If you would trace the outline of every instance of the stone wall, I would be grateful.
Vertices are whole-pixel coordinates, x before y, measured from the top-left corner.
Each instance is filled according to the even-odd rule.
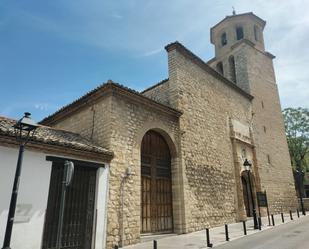
[[[249,99],[231,87],[207,72],[188,57],[179,52],[175,45],[167,48],[168,52],[169,66],[169,81],[171,102],[175,108],[184,112],[180,119],[181,145],[181,162],[184,169],[185,217],[186,227],[185,232],[190,232],[203,229],[207,226],[213,226],[235,221],[237,218],[237,205],[235,200],[237,194],[236,183],[235,179],[240,177],[239,172],[235,172],[232,143],[231,140],[229,122],[230,118],[238,120],[247,125],[250,123],[251,113],[251,104]]]
[[[182,200],[180,194],[179,172],[177,151],[178,137],[178,118],[157,111],[150,107],[136,103],[133,99],[127,99],[122,96],[114,95],[112,102],[111,124],[113,128],[111,131],[111,150],[116,154],[111,163],[110,186],[110,197],[108,205],[108,231],[107,244],[111,246],[118,243],[121,238],[121,200],[120,193],[121,184],[125,170],[129,167],[132,169],[133,175],[124,181],[124,225],[125,231],[124,243],[125,245],[139,242],[140,236],[140,213],[141,201],[140,197],[141,187],[141,182],[140,148],[142,139],[145,133],[151,129],[155,130],[163,135],[170,147],[172,156],[172,179],[174,224],[176,231],[180,229],[181,223],[181,212],[180,208]]]
[[[274,213],[283,211],[296,210],[297,202],[291,164],[285,133],[284,126],[279,97],[278,89],[275,80],[275,76],[272,62],[272,58],[269,55],[249,46],[242,48],[248,60],[248,72],[251,92],[254,96],[252,104],[252,109],[254,114],[253,119],[253,134],[256,147],[256,153],[262,190],[267,190],[270,207],[270,211]]]
[[[140,152],[141,142],[144,135],[148,130],[152,129],[160,133],[166,140],[170,148],[172,157],[172,181],[174,228],[175,232],[181,233],[182,229],[182,215],[183,197],[181,189],[182,183],[178,155],[179,135],[178,120],[178,116],[162,110],[143,102],[143,97],[133,94],[125,89],[121,89],[103,97],[93,102],[90,101],[91,105],[80,109],[76,112],[66,117],[54,125],[55,127],[73,131],[82,134],[83,136],[90,137],[98,143],[114,152],[114,157],[110,165],[108,208],[107,212],[108,216],[107,233],[107,248],[114,248],[114,245],[126,245],[136,243],[140,241],[140,213],[141,201],[140,197],[141,189],[141,166],[140,162],[141,156]],[[127,168],[131,168],[132,174],[129,178],[124,178]],[[122,207],[122,193],[124,202]]]
[[[143,96],[127,89],[112,89],[107,95],[97,91],[95,100],[90,100],[80,108],[55,123],[55,127],[73,131],[89,138],[106,148],[111,150],[116,154],[110,165],[107,237],[107,245],[109,249],[117,244],[124,245],[136,243],[140,240],[141,173],[140,156],[141,142],[144,135],[150,129],[157,131],[165,138],[170,148],[172,157],[172,179],[174,232],[179,233],[191,232],[245,218],[241,178],[243,170],[242,164],[244,157],[253,160],[253,179],[255,191],[267,191],[271,213],[296,209],[297,203],[292,172],[281,112],[279,97],[273,68],[271,55],[264,52],[263,33],[264,21],[251,14],[236,15],[233,20],[229,17],[228,22],[221,22],[212,33],[213,41],[216,45],[216,58],[209,63],[214,69],[219,60],[223,63],[225,79],[179,43],[167,45],[169,79],[143,92]],[[231,76],[228,59],[230,55],[234,55],[237,80],[235,84],[228,80]],[[235,28],[240,23],[244,28],[244,40],[236,41]],[[228,44],[222,48],[219,43],[221,35],[225,30],[228,36]],[[260,40],[254,41],[253,27],[257,23],[260,29]],[[129,178],[124,178],[127,167],[131,169],[133,174]],[[176,111],[171,111],[168,105],[183,112],[182,116]],[[247,152],[246,156],[242,155],[244,148]],[[160,106],[157,102],[167,105]],[[253,101],[249,93],[254,96]]]
[[[107,96],[104,98],[102,98],[98,101],[91,102],[86,106],[71,114],[66,116],[66,117],[55,124],[53,126],[60,129],[63,129],[77,133],[92,140],[100,145],[105,148],[110,149],[110,143],[111,135],[110,131],[112,127],[111,126],[111,96]]]
[[[222,55],[224,58],[226,55],[234,45],[241,40],[237,40],[236,31],[236,27],[243,27],[243,38],[249,41],[257,47],[263,51],[264,49],[264,45],[263,30],[265,24],[263,20],[250,13],[247,14],[231,16],[227,17],[226,21],[221,22],[217,25],[211,29],[211,40],[215,47],[215,51],[217,60],[221,60]],[[226,33],[227,43],[226,45],[222,46],[221,41],[221,36],[224,32]],[[257,41],[255,38],[254,29],[255,25],[257,29]]]
[[[147,89],[143,92],[142,93],[143,95],[156,101],[169,106],[170,105],[169,98],[169,84],[168,80],[167,80],[162,81],[162,82],[147,90]]]

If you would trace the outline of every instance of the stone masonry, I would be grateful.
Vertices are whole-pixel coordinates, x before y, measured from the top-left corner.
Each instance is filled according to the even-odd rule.
[[[255,199],[255,191],[267,191],[271,212],[286,211],[297,206],[296,196],[281,112],[280,103],[272,62],[273,56],[265,51],[262,32],[266,22],[251,13],[246,13],[227,17],[211,29],[211,41],[215,45],[216,57],[206,63],[178,42],[166,46],[168,57],[168,78],[141,93],[121,86],[110,81],[85,95],[42,121],[45,124],[79,133],[114,153],[114,157],[110,164],[107,236],[107,248],[111,249],[115,245],[126,245],[138,243],[141,237],[141,142],[146,132],[152,130],[161,134],[167,143],[171,154],[173,223],[173,233],[187,233],[247,218],[243,185],[242,181],[246,176],[243,165],[244,159],[249,159],[252,163],[252,185]],[[238,40],[235,31],[235,27],[243,29],[243,37]],[[129,167],[132,171],[132,176],[125,178],[125,173]],[[222,46],[222,35],[225,31],[227,43]],[[216,71],[218,63],[222,63],[223,72]]]
[[[62,117],[53,117],[49,124],[61,129],[68,129],[84,135],[83,136],[91,138],[104,147],[108,148],[114,152],[114,157],[110,165],[109,191],[108,210],[107,243],[107,247],[111,248],[115,245],[122,243],[122,230],[124,227],[124,236],[123,241],[124,245],[135,243],[139,241],[140,235],[140,148],[143,135],[149,130],[155,130],[161,133],[165,138],[170,146],[172,155],[172,172],[174,180],[173,185],[174,225],[175,231],[180,230],[180,221],[177,221],[177,217],[181,217],[181,200],[178,180],[179,168],[177,164],[179,138],[178,117],[181,113],[150,100],[134,92],[113,83],[109,83],[86,99],[81,99],[88,104],[76,109],[72,108],[67,114]],[[132,170],[132,176],[127,180],[123,178],[125,171],[129,166]],[[121,194],[121,185],[124,184],[124,207],[122,211]]]
[[[297,205],[294,183],[284,128],[283,120],[278,92],[272,60],[276,57],[266,51],[263,38],[263,30],[266,22],[251,13],[244,14],[228,17],[211,29],[212,41],[216,48],[216,57],[209,62],[213,68],[220,60],[225,66],[224,74],[230,78],[230,67],[228,67],[228,59],[233,55],[235,59],[235,68],[237,81],[237,85],[254,96],[252,103],[252,134],[254,141],[257,164],[256,169],[259,173],[258,181],[259,189],[267,191],[271,212],[287,211],[290,209],[295,209]],[[244,39],[237,41],[235,32],[233,32],[238,25],[244,27]],[[220,37],[223,31],[227,33],[227,43],[224,47],[220,43]],[[254,33],[255,28],[257,33]]]

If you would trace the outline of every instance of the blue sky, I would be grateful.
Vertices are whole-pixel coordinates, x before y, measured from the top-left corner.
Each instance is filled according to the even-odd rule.
[[[282,107],[295,106],[309,107],[309,45],[309,2],[304,0],[250,0],[215,0],[180,0],[158,1],[124,0],[64,0],[43,1],[35,0],[1,0],[0,5],[0,115],[16,118],[20,118],[25,110],[31,112],[34,119],[38,121],[109,79],[137,90],[141,90],[167,77],[167,58],[164,46],[171,42],[178,40],[196,54],[206,61],[214,56],[213,47],[209,41],[209,28],[232,12],[232,6],[240,13],[252,11],[268,22],[264,33],[266,49],[278,57],[274,60]]]

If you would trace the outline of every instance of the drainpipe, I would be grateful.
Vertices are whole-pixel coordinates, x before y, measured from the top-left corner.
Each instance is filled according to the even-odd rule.
[[[124,235],[125,237],[124,228],[124,184],[127,178],[132,175],[132,172],[130,167],[129,166],[126,170],[125,174],[126,175],[122,176],[121,185],[121,247],[124,247]]]

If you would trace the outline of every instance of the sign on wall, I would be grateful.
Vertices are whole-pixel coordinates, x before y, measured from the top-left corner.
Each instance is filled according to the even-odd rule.
[[[258,206],[261,207],[265,207],[269,206],[267,204],[267,199],[266,192],[257,192],[257,198]]]

